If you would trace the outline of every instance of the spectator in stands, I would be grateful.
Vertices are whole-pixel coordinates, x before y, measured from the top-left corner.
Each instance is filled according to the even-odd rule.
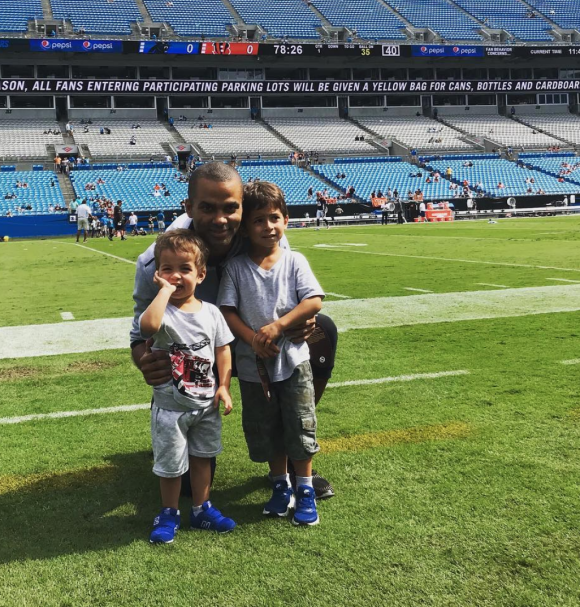
[[[397,188],[395,188],[392,193],[392,198],[396,200],[400,198]]]
[[[449,165],[446,169],[445,174],[447,178],[451,178],[453,174],[453,171]]]
[[[307,193],[307,197],[309,200],[312,199],[313,195],[313,188],[311,185],[308,189]]]
[[[513,116],[517,113],[516,112],[515,106],[511,106],[510,111],[511,116]]]
[[[381,198],[385,197],[383,195],[383,194],[382,190],[380,188],[377,190],[376,197]]]
[[[134,136],[132,136],[129,141],[129,144],[132,145],[136,145],[136,137]]]
[[[499,181],[497,185],[497,189],[504,189],[505,187],[505,186],[502,181]]]
[[[56,155],[54,159],[54,171],[57,172],[61,172],[61,164],[62,160],[60,156],[58,155]]]

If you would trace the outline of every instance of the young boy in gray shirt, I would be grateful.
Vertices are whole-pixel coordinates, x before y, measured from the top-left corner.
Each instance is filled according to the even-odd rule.
[[[179,499],[182,475],[190,469],[193,503],[190,515],[191,528],[223,532],[231,531],[235,526],[235,522],[221,514],[209,501],[211,478],[211,460],[222,451],[219,405],[223,401],[226,416],[232,410],[232,403],[229,389],[231,374],[231,356],[229,344],[234,339],[218,307],[195,298],[195,289],[205,278],[208,253],[204,243],[189,230],[177,229],[158,237],[155,249],[156,270],[154,280],[159,289],[158,294],[139,318],[139,327],[143,337],[154,337],[153,348],[169,350],[173,381],[154,387],[154,398],[151,413],[151,429],[154,458],[154,472],[160,479],[162,510],[155,520],[150,539],[151,543],[171,543],[180,524]],[[217,378],[213,371],[214,361],[217,368]]]
[[[324,294],[303,255],[279,247],[288,223],[288,213],[283,193],[275,184],[255,181],[244,188],[242,229],[250,244],[249,252],[231,259],[226,266],[220,285],[218,303],[231,330],[238,339],[235,351],[237,368],[242,398],[242,423],[251,460],[258,462],[268,462],[274,486],[273,495],[262,511],[265,515],[287,516],[291,508],[296,508],[292,521],[295,525],[315,525],[319,522],[312,483],[312,457],[319,449],[316,439],[316,421],[314,392],[309,350],[307,343],[294,344],[283,335],[285,331],[311,318],[320,311]],[[296,496],[291,487],[287,470],[287,458],[292,460],[296,473]]]

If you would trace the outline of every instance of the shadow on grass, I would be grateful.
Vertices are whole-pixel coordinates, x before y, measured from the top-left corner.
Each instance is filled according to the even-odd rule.
[[[0,549],[0,563],[29,559],[46,559],[61,555],[94,551],[127,545],[137,540],[147,541],[153,519],[158,511],[160,503],[158,481],[151,472],[151,455],[148,451],[112,456],[105,465],[87,469],[28,478],[20,477],[0,479],[5,482],[0,488],[0,511],[3,515]],[[265,478],[253,477],[238,485],[213,489],[211,499],[240,525],[254,524],[263,519],[260,505],[244,503],[249,493],[262,489],[266,486]],[[182,528],[188,529],[189,498],[181,498]]]

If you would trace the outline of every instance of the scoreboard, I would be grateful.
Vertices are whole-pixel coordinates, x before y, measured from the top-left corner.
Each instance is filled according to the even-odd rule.
[[[49,53],[59,52],[76,53],[113,53],[133,54],[230,56],[235,57],[248,56],[278,58],[297,58],[301,57],[342,58],[456,58],[462,59],[499,57],[532,59],[550,57],[563,58],[580,56],[580,46],[545,46],[475,45],[409,44],[369,43],[364,44],[346,43],[294,43],[290,42],[276,43],[255,42],[150,40],[146,41],[63,39],[50,38],[40,39],[8,39],[0,39],[0,53],[14,51],[18,52]]]

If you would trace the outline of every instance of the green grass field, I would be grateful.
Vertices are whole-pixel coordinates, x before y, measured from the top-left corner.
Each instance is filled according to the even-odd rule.
[[[21,416],[76,412],[147,403],[151,393],[130,361],[129,350],[114,342],[104,347],[92,331],[95,324],[123,342],[132,308],[133,263],[152,238],[131,238],[128,242],[92,240],[82,249],[70,239],[0,243],[0,494],[0,606],[173,605],[265,606],[290,605],[576,606],[580,604],[580,325],[580,217],[447,224],[296,230],[287,233],[291,244],[306,255],[328,295],[326,308],[341,330],[336,370],[318,410],[321,451],[315,466],[334,484],[337,497],[319,504],[320,526],[305,529],[293,527],[289,521],[265,519],[260,513],[269,493],[264,467],[249,462],[241,430],[239,391],[234,381],[234,413],[224,420],[224,454],[220,456],[212,501],[239,524],[234,533],[223,536],[189,531],[187,521],[172,546],[150,546],[147,535],[159,506],[158,485],[152,474],[148,410],[58,418],[42,417],[28,421]],[[46,329],[71,332],[87,351],[44,356],[53,338]],[[71,312],[75,320],[62,321],[61,312]]]

